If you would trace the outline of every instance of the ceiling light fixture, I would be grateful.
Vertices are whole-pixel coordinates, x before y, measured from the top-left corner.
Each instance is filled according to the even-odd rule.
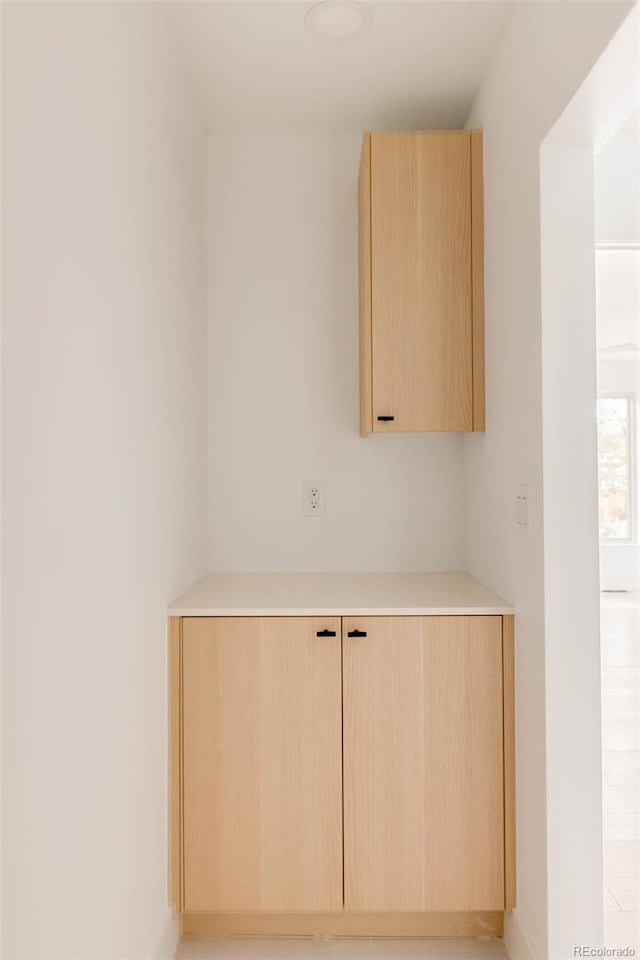
[[[359,0],[318,0],[308,7],[305,14],[305,24],[309,30],[326,38],[337,40],[345,40],[354,39],[365,33],[370,27],[372,18],[370,9]]]

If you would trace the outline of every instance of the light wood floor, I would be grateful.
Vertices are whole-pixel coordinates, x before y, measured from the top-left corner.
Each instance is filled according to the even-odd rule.
[[[605,942],[607,947],[632,947],[638,953],[640,945],[640,741],[640,601],[636,594],[601,594],[603,789],[603,803]]]
[[[320,940],[192,939],[183,941],[176,956],[176,960],[317,960],[403,960],[497,960],[508,956],[501,941],[488,939],[464,940]]]

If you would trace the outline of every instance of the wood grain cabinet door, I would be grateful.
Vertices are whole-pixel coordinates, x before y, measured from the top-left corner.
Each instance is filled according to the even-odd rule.
[[[469,431],[473,429],[473,384],[471,134],[467,131],[435,133],[430,132],[372,133],[370,138],[371,246],[372,420],[373,431]]]
[[[184,903],[186,912],[328,912],[342,909],[341,639],[339,618],[185,618],[183,630],[183,683]]]
[[[446,617],[351,618],[343,620],[344,722],[344,823],[345,909],[355,912],[445,911],[491,911],[504,909],[504,845],[502,642],[501,617]],[[367,636],[348,636],[356,630]]]

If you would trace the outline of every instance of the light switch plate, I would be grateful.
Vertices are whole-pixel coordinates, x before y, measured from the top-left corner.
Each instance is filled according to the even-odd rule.
[[[530,526],[531,514],[530,509],[531,493],[531,489],[530,485],[516,485],[515,510],[515,533],[526,538],[530,536]]]

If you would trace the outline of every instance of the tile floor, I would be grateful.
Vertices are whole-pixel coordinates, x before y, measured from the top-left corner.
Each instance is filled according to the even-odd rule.
[[[317,960],[403,960],[506,960],[507,955],[501,941],[488,939],[482,940],[333,940],[329,939],[289,940],[193,939],[182,941],[175,960]]]
[[[640,640],[640,599],[637,594],[603,594],[601,598],[603,792],[605,942],[608,947],[632,947],[640,954]]]

